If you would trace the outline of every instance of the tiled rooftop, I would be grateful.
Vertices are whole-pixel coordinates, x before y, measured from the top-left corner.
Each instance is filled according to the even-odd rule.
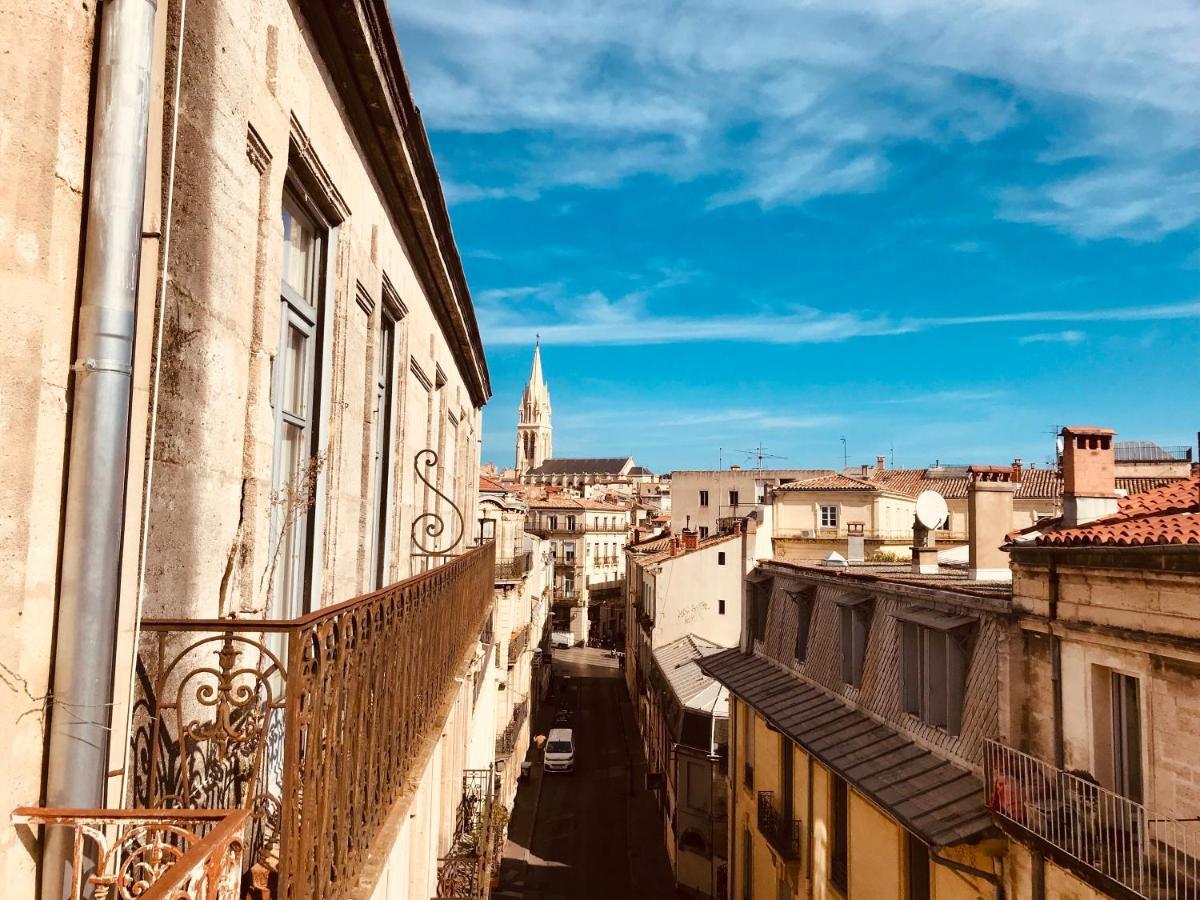
[[[1189,478],[1118,500],[1118,513],[1072,528],[1052,528],[1033,538],[1031,543],[1038,545],[1095,546],[1200,545],[1200,474]]]

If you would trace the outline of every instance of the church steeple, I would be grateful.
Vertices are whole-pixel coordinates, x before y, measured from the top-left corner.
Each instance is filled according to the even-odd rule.
[[[544,460],[552,457],[552,441],[551,408],[549,392],[543,376],[539,339],[535,346],[530,376],[524,391],[519,409],[516,450],[516,469],[519,476],[541,465]]]

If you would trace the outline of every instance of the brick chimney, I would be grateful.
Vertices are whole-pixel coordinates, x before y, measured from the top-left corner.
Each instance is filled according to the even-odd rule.
[[[698,544],[698,535],[696,531],[688,529],[681,530],[680,541],[682,549],[687,550],[693,550],[697,548]]]
[[[1062,428],[1063,525],[1067,527],[1077,526],[1116,512],[1118,508],[1115,486],[1115,456],[1113,442],[1114,430],[1102,428],[1070,426]]]
[[[1013,528],[1013,503],[1015,486],[1012,480],[1013,471],[1011,467],[984,466],[970,466],[969,471],[968,504],[968,578],[980,581],[1011,581],[1011,571],[1007,553],[1000,549],[1006,542],[1008,533]]]
[[[1012,481],[1019,484],[1022,481],[1023,469],[1022,459],[1018,458],[1014,458],[1012,465]]]
[[[876,457],[875,468],[877,472],[883,472],[886,468],[886,460],[885,456],[880,455]]]

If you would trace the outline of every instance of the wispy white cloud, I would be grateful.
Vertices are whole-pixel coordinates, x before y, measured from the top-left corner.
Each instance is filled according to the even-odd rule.
[[[597,290],[581,296],[566,296],[560,283],[539,288],[529,287],[481,293],[481,326],[490,345],[524,345],[536,331],[545,342],[560,345],[643,345],[700,342],[744,342],[774,344],[830,343],[858,338],[893,336],[946,328],[1027,323],[1132,322],[1200,318],[1200,301],[1097,309],[1052,309],[955,316],[893,315],[868,311],[832,312],[800,305],[739,315],[707,316],[655,312],[647,305],[648,291],[636,291],[612,299]],[[1057,340],[1070,342],[1082,339],[1082,332],[1070,330],[1055,333]],[[520,300],[518,305],[500,302],[511,299]],[[1040,340],[1052,339],[1042,334]]]
[[[453,185],[458,200],[532,196],[552,185],[613,186],[630,175],[648,172],[679,180],[730,173],[733,183],[712,196],[712,205],[751,202],[767,206],[803,202],[818,195],[875,190],[888,181],[896,148],[912,140],[939,147],[984,142],[1036,117],[1054,124],[1039,160],[1041,179],[999,195],[1002,216],[1065,231],[1083,239],[1116,236],[1145,241],[1200,221],[1200,169],[1193,158],[1200,141],[1200,68],[1196,64],[1200,17],[1192,0],[1132,4],[1115,0],[1061,0],[1052,4],[989,0],[812,0],[802,4],[744,0],[735,9],[714,0],[649,5],[635,0],[535,0],[520,4],[489,0],[430,0],[392,5],[416,92],[433,128],[466,132],[518,133],[529,140],[523,166],[498,176],[496,185]]]
[[[1085,332],[1074,329],[1051,332],[1044,332],[1025,335],[1019,338],[1019,342],[1023,344],[1046,343],[1057,343],[1076,344],[1085,341],[1087,336]]]

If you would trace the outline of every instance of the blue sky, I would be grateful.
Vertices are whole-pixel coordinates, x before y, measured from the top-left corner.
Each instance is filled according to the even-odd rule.
[[[1191,444],[1200,419],[1200,10],[1189,0],[1135,4],[1088,0],[850,0],[686,2],[412,0],[391,7],[413,90],[430,132],[483,333],[495,394],[485,413],[484,461],[512,464],[516,410],[538,332],[553,400],[557,456],[630,454],[659,471],[730,464],[761,441],[786,466],[839,466],[845,436],[851,464],[893,454],[897,465],[1047,459],[1059,424],[1108,424],[1125,438]]]

